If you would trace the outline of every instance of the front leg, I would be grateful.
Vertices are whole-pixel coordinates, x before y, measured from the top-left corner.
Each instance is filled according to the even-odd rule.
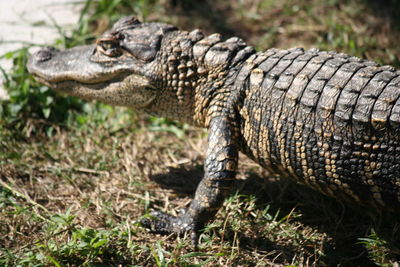
[[[213,118],[210,122],[209,127],[208,146],[206,158],[204,167],[205,171],[205,175],[198,186],[193,200],[188,208],[184,213],[177,217],[172,216],[161,212],[156,212],[152,213],[154,219],[145,219],[141,221],[142,225],[154,232],[163,234],[174,233],[181,235],[190,231],[193,244],[197,244],[199,230],[203,228],[207,222],[211,220],[222,205],[225,199],[230,192],[233,186],[237,167],[238,156],[238,152],[234,126],[229,120],[228,116],[219,116]]]

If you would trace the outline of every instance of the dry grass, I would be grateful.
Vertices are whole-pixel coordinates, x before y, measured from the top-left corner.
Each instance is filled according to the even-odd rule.
[[[169,251],[171,259],[182,264],[179,256],[188,254],[193,250],[187,241],[171,236],[154,236],[134,223],[146,212],[149,206],[176,214],[190,202],[190,195],[202,175],[203,149],[205,145],[204,130],[189,128],[183,139],[164,131],[151,131],[149,125],[134,126],[125,120],[119,123],[132,126],[112,134],[102,129],[96,129],[97,135],[92,129],[61,131],[43,144],[43,140],[19,144],[13,149],[27,151],[18,164],[12,163],[3,165],[0,174],[1,179],[7,186],[3,193],[13,198],[0,214],[2,239],[0,245],[17,256],[23,251],[32,251],[57,258],[60,264],[74,265],[84,263],[87,258],[83,253],[67,256],[61,245],[71,243],[71,237],[80,229],[105,230],[111,237],[106,244],[107,249],[125,251],[112,242],[118,242],[110,232],[113,228],[130,233],[129,239],[122,241],[148,248],[128,253],[120,258],[104,258],[100,256],[96,259],[108,264],[114,262],[133,263],[151,266],[157,263],[151,253],[160,243],[165,251]],[[243,159],[238,184],[238,193],[225,203],[225,207],[213,224],[209,226],[202,238],[201,251],[208,255],[195,258],[193,262],[201,262],[203,258],[213,258],[211,265],[217,263],[226,267],[235,263],[254,264],[261,259],[266,264],[289,264],[293,262],[314,262],[319,258],[323,246],[329,239],[326,235],[296,220],[295,206],[289,213],[279,214],[276,207],[271,211],[267,201],[260,199],[267,193],[268,181],[258,177],[267,176],[264,171],[248,159]],[[58,220],[66,214],[74,215],[67,224]],[[248,184],[244,179],[249,175],[254,176]],[[259,198],[246,196],[250,193],[259,194]],[[275,189],[279,188],[282,195],[284,186],[279,184]],[[78,245],[84,240],[74,240]],[[52,248],[52,244],[57,244],[57,249]],[[178,249],[176,243],[183,243]],[[18,209],[23,206],[24,212]]]
[[[116,108],[102,119],[93,120],[101,110],[94,110],[85,124],[70,122],[66,128],[53,124],[53,135],[49,137],[35,128],[52,123],[30,118],[22,133],[6,127],[0,129],[0,265],[43,266],[217,266],[354,266],[394,265],[397,256],[391,252],[387,242],[373,234],[374,225],[365,212],[341,204],[299,185],[276,178],[242,155],[236,191],[225,203],[214,222],[207,226],[202,236],[199,251],[194,252],[188,239],[171,236],[153,235],[135,223],[151,209],[159,209],[175,215],[190,202],[192,193],[202,175],[206,131],[132,113],[124,109]],[[180,25],[189,30],[195,27],[203,28],[209,33],[217,31],[227,35],[239,35],[260,48],[299,46],[333,49],[399,66],[399,35],[389,9],[382,9],[373,13],[375,2],[357,1],[296,1],[292,0],[278,1],[257,0],[249,1],[205,1],[201,5],[196,1],[171,1],[138,1],[133,4],[121,1],[147,20],[161,20]],[[101,31],[111,22],[103,16],[97,16],[94,31]],[[125,6],[121,13],[130,11]]]

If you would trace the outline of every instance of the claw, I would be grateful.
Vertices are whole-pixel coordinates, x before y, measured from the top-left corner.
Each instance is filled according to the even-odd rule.
[[[145,218],[140,221],[143,226],[147,228],[154,233],[165,234],[175,233],[179,235],[182,235],[193,230],[194,230],[193,224],[191,219],[184,213],[179,216],[173,216],[160,211],[155,211],[150,214],[150,218]]]
[[[145,218],[140,221],[141,225],[148,229],[153,233],[164,234],[164,235],[174,233],[181,236],[190,232],[191,242],[194,247],[197,247],[198,242],[199,238],[198,227],[196,227],[191,218],[184,212],[179,216],[173,216],[159,211],[155,211],[150,214],[150,218]]]
[[[199,232],[197,231],[192,231],[191,234],[191,243],[193,247],[197,250],[198,249],[199,237]]]
[[[176,217],[167,214],[159,211],[155,211],[150,214],[152,216],[149,218],[144,218],[140,220],[141,225],[150,230],[151,232],[159,234],[165,234],[163,235],[169,234],[173,232],[172,229],[173,221],[176,220]]]

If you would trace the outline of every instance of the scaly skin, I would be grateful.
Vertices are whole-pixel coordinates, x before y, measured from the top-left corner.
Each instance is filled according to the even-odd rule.
[[[240,39],[235,37],[224,41],[217,33],[206,37],[198,30],[190,32],[179,31],[173,26],[156,23],[142,23],[130,17],[119,21],[93,45],[61,51],[50,48],[43,49],[31,57],[28,68],[38,79],[59,91],[89,99],[94,99],[115,105],[122,105],[144,110],[149,113],[208,128],[208,147],[204,166],[205,174],[196,191],[195,197],[186,211],[177,218],[157,211],[153,214],[155,218],[141,221],[145,226],[156,232],[184,234],[191,231],[193,242],[197,243],[198,231],[213,218],[232,188],[238,161],[238,151],[241,151],[269,170],[290,177],[336,199],[353,202],[380,210],[400,211],[400,146],[399,142],[400,118],[400,72],[388,66],[379,66],[375,63],[342,54],[299,49],[281,50],[273,49],[257,53]]]

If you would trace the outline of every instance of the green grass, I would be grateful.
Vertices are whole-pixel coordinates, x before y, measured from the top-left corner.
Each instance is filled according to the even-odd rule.
[[[175,214],[189,203],[196,183],[202,176],[206,131],[192,127],[97,103],[87,103],[78,99],[59,95],[34,80],[27,72],[25,66],[29,51],[25,48],[5,55],[14,61],[13,69],[5,74],[5,87],[11,96],[9,101],[0,103],[0,254],[0,266],[272,266],[392,266],[399,258],[391,249],[390,238],[385,238],[364,212],[341,204],[304,187],[272,176],[250,160],[242,156],[235,193],[229,197],[213,222],[207,225],[201,236],[199,251],[192,250],[189,238],[153,235],[136,223],[152,209],[160,209]],[[143,20],[161,21],[175,24],[187,30],[202,28],[206,33],[219,32],[226,36],[237,35],[259,48],[301,46],[340,51],[399,67],[400,41],[397,15],[400,6],[394,1],[388,1],[386,6],[376,11],[377,2],[364,0],[344,1],[339,0],[321,1],[268,0],[252,1],[140,1],[114,0],[110,1],[86,1],[76,28],[68,36],[58,27],[60,34],[54,45],[62,49],[90,42],[124,14],[134,14]]]

